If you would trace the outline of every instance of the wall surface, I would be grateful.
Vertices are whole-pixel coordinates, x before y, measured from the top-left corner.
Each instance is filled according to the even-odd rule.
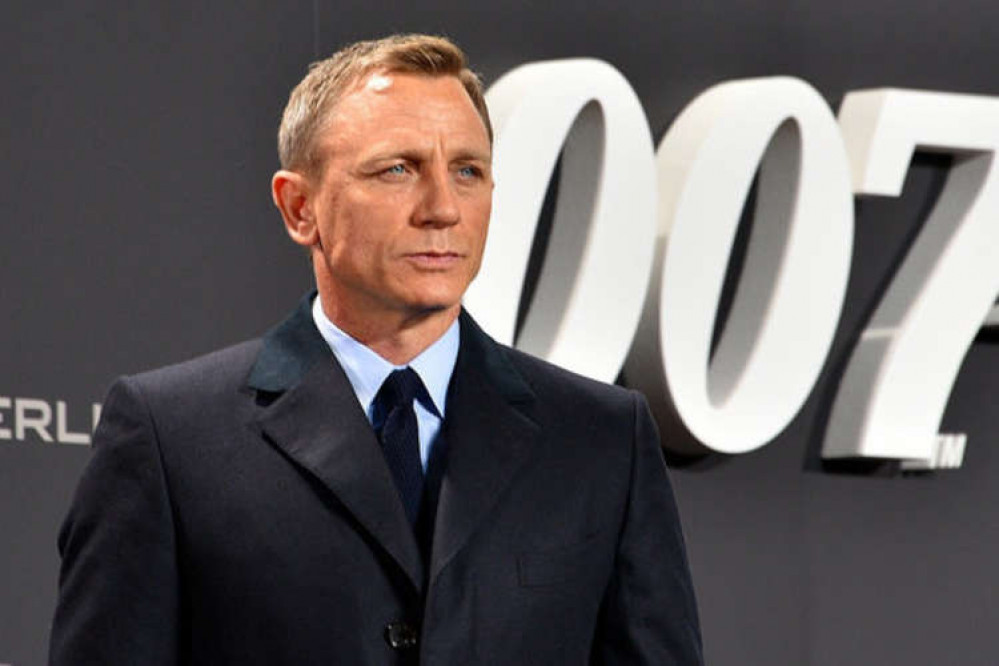
[[[488,83],[523,62],[582,56],[604,59],[620,70],[636,90],[657,139],[688,101],[716,82],[786,73],[810,81],[835,110],[848,90],[888,86],[997,95],[999,3],[978,0],[949,3],[891,0],[811,0],[546,3],[390,2],[96,2],[4,3],[0,9],[0,151],[7,163],[0,184],[0,419],[0,427],[15,428],[18,402],[29,420],[50,408],[54,432],[61,410],[64,435],[89,431],[93,408],[115,376],[171,362],[257,335],[285,314],[311,282],[302,254],[287,240],[269,198],[269,178],[276,166],[274,135],[287,93],[309,63],[347,41],[397,31],[443,32],[460,42]],[[982,337],[968,352],[940,430],[967,433],[968,447],[961,469],[903,476],[887,466],[840,470],[819,463],[817,449],[846,358],[946,174],[948,161],[917,156],[901,197],[858,201],[853,266],[842,320],[822,377],[800,414],[774,442],[750,454],[685,461],[673,470],[701,609],[708,662],[715,665],[993,665],[999,657],[994,563],[999,561],[999,420],[992,402],[999,388],[999,347]],[[42,665],[56,590],[56,533],[90,448],[79,444],[48,442],[31,428],[0,442],[0,664]]]

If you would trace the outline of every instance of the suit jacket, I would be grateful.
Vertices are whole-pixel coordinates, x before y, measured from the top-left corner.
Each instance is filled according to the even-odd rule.
[[[676,509],[650,412],[640,394],[591,381],[492,342],[465,313],[461,317],[461,342],[441,435],[449,443],[429,561],[420,552],[375,436],[344,374],[315,327],[306,298],[294,314],[265,337],[174,366],[120,380],[111,388],[96,435],[93,453],[58,539],[63,561],[50,653],[52,666],[307,665],[423,664],[427,665],[700,664],[701,648],[695,602]]]

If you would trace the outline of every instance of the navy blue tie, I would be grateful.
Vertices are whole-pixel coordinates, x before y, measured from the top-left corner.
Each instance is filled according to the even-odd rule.
[[[424,470],[421,462],[417,421],[413,405],[414,399],[425,394],[425,389],[417,373],[409,367],[393,371],[383,383],[374,400],[373,422],[385,456],[410,523],[415,526],[420,510],[424,481]]]

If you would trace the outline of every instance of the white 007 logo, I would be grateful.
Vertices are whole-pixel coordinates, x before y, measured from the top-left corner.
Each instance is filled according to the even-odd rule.
[[[496,130],[494,157],[496,186],[490,236],[480,274],[466,295],[465,305],[494,337],[587,376],[610,382],[624,367],[629,384],[646,392],[658,416],[680,421],[702,449],[738,455],[765,445],[786,427],[809,396],[828,354],[842,310],[853,244],[853,194],[898,196],[915,149],[954,154],[955,162],[939,199],[854,348],[834,402],[823,444],[823,457],[897,459],[919,468],[959,466],[965,440],[936,433],[963,357],[999,293],[999,198],[992,167],[999,136],[999,100],[988,97],[886,88],[848,93],[836,118],[819,93],[799,78],[775,77],[724,82],[703,92],[684,109],[656,148],[638,98],[621,73],[602,61],[580,59],[527,64],[507,73],[488,90],[487,99]],[[561,155],[561,172],[548,252],[517,341],[513,341],[519,299],[547,183]],[[726,325],[712,355],[711,337],[743,205],[758,172],[754,223]],[[690,442],[665,440],[665,444],[690,453]]]

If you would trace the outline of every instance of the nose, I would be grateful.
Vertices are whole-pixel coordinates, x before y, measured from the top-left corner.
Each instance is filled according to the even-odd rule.
[[[415,222],[421,226],[445,227],[457,224],[460,219],[460,211],[452,177],[447,167],[442,165],[441,167],[434,166],[426,175],[421,200],[417,212]]]

